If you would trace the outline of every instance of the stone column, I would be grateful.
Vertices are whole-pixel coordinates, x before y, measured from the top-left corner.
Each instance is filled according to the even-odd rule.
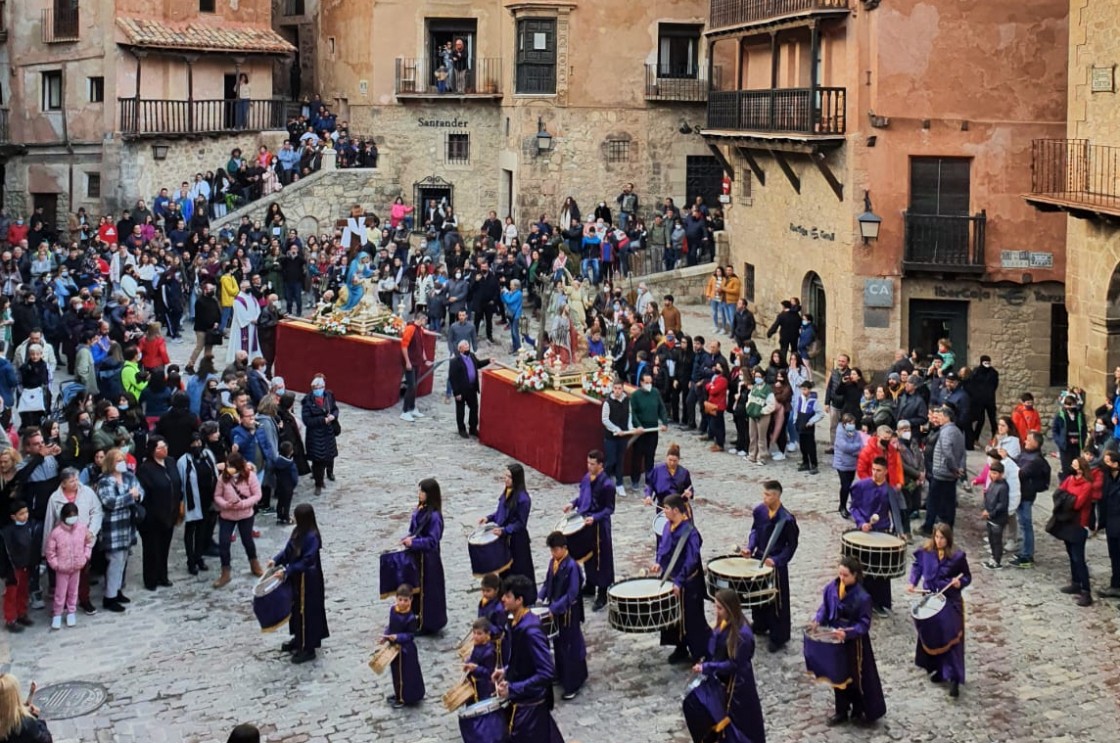
[[[321,170],[326,171],[332,171],[336,169],[336,164],[337,152],[333,149],[324,149],[321,154],[322,157]]]

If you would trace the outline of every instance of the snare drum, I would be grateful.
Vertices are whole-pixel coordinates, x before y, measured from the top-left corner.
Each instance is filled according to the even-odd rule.
[[[394,643],[387,643],[379,648],[373,655],[370,660],[368,665],[376,674],[380,675],[391,666],[392,661],[396,659],[400,652],[400,648],[398,644]]]
[[[738,594],[743,607],[766,606],[777,599],[776,572],[773,567],[762,565],[758,560],[736,556],[725,556],[711,559],[705,567],[705,577],[708,596],[714,599],[716,592],[724,588],[733,590]]]
[[[941,655],[960,642],[963,636],[963,629],[956,620],[951,609],[946,612],[947,601],[944,595],[932,595],[912,608],[911,613],[922,649],[929,655]]]
[[[655,537],[655,540],[659,540],[663,535],[665,526],[669,524],[668,519],[660,509],[659,509],[653,519],[651,530],[652,535]]]
[[[530,609],[536,616],[541,623],[541,627],[546,636],[550,638],[554,638],[558,636],[559,632],[558,626],[555,622],[553,616],[547,607],[541,606],[535,606]]]
[[[493,529],[500,528],[495,524],[490,523],[479,526],[468,538],[468,549],[473,576],[479,578],[490,573],[501,573],[509,569],[512,564],[512,558],[507,539],[502,536],[493,534]]]
[[[570,555],[580,564],[584,563],[594,555],[596,547],[596,524],[586,525],[582,515],[573,511],[559,520],[553,530],[559,531],[565,535]]]
[[[492,697],[467,706],[460,710],[458,720],[463,741],[471,740],[484,741],[488,743],[509,743],[509,723],[506,711],[507,702],[496,697]]]
[[[289,621],[292,609],[293,596],[291,587],[283,577],[278,577],[279,567],[273,567],[268,569],[254,586],[253,593],[253,609],[263,633],[273,632]]]
[[[847,649],[845,643],[837,639],[828,628],[821,627],[814,630],[806,629],[803,636],[803,651],[807,672],[818,681],[824,682],[840,689],[846,688],[851,682]]]
[[[906,541],[887,532],[851,530],[844,533],[842,537],[841,554],[859,559],[865,575],[878,578],[894,578],[902,576],[907,572]]]
[[[380,553],[380,598],[384,599],[394,595],[399,587],[404,584],[411,585],[416,593],[420,591],[418,566],[413,554],[408,551],[404,546]]]
[[[654,632],[675,627],[680,623],[682,615],[681,600],[673,594],[673,583],[669,581],[662,582],[659,578],[632,578],[615,583],[609,587],[607,593],[608,622],[613,629],[629,633],[641,633]]]

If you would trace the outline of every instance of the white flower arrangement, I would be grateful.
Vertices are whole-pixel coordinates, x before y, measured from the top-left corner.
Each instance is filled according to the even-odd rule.
[[[549,388],[551,384],[551,378],[546,366],[540,363],[527,361],[521,368],[515,380],[515,384],[518,390],[523,392],[534,391],[542,391]]]
[[[602,399],[610,395],[612,388],[614,376],[610,368],[610,359],[605,356],[596,356],[592,359],[596,365],[595,371],[583,374],[581,378],[581,386],[584,393],[588,395]]]
[[[351,332],[349,317],[330,316],[322,320],[319,327],[320,331],[324,334],[342,336]]]

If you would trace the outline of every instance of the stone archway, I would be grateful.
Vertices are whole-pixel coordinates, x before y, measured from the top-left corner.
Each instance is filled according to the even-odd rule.
[[[310,236],[314,235],[318,236],[319,232],[319,221],[313,216],[305,216],[298,220],[297,227],[299,234],[304,241]]]
[[[827,357],[827,333],[828,323],[826,294],[822,279],[816,272],[810,271],[804,277],[801,290],[801,297],[803,312],[812,315],[813,321],[821,347],[821,352],[813,361],[814,366],[819,366]]]

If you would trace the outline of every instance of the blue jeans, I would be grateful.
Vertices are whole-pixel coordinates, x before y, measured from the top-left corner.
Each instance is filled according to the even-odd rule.
[[[593,284],[599,284],[600,259],[586,258],[581,261],[581,274],[586,277],[590,277]]]
[[[1019,552],[1019,557],[1033,560],[1034,550],[1034,536],[1032,516],[1034,502],[1030,501],[1022,500],[1016,510],[1016,514],[1022,539],[1022,546]]]
[[[722,302],[721,307],[723,319],[723,322],[727,330],[730,332],[733,326],[734,315],[735,311],[735,303]]]
[[[618,219],[618,228],[625,232],[628,228],[630,217],[631,215],[627,212],[619,212]]]
[[[236,128],[243,129],[247,127],[251,101],[248,99],[238,99],[236,103]]]
[[[512,341],[512,351],[515,355],[519,351],[521,346],[520,327],[520,316],[510,318],[510,326]]]
[[[284,286],[284,295],[286,303],[286,311],[291,314],[294,303],[297,315],[302,315],[302,284],[298,282],[287,282]]]
[[[615,485],[622,485],[624,479],[623,466],[628,439],[627,437],[616,437],[607,432],[604,439],[605,471],[612,478]]]
[[[722,303],[718,300],[713,299],[709,301],[711,310],[713,326],[717,329],[721,328],[723,324],[722,317]]]
[[[220,328],[223,332],[227,330],[232,317],[232,306],[228,307],[224,307],[221,309]]]

